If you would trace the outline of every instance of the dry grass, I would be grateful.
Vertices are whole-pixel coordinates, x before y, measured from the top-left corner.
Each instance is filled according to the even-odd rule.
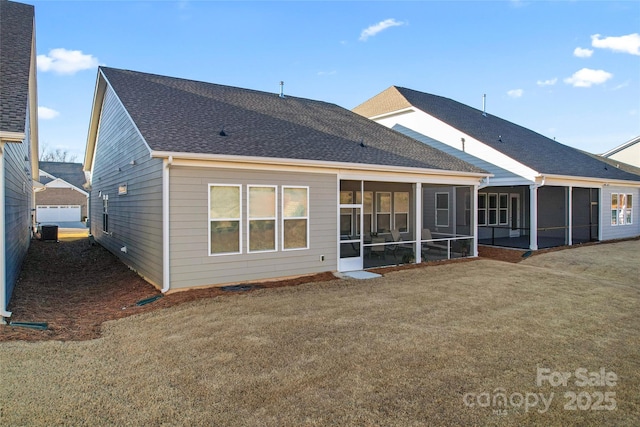
[[[640,284],[640,240],[547,253],[516,264],[487,260],[424,267],[389,273],[382,278],[363,281],[342,280],[263,290],[221,298],[204,299],[107,323],[100,339],[78,342],[0,342],[0,425],[261,425],[272,426],[335,425],[547,425],[640,425]],[[574,372],[578,367],[597,372],[601,367],[618,375],[615,387],[577,386],[573,376],[565,387],[536,386],[536,368]],[[525,411],[524,406],[467,407],[462,400],[466,393],[494,392],[499,387],[508,395],[534,393],[555,394],[547,412],[541,413],[542,404]],[[616,410],[565,410],[566,392],[615,392]]]

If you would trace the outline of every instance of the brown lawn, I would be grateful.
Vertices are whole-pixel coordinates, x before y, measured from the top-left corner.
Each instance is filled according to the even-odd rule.
[[[485,259],[420,267],[385,273],[383,278],[367,280],[329,280],[208,298],[203,290],[199,298],[180,304],[170,299],[187,293],[172,294],[144,307],[134,306],[137,300],[156,292],[142,282],[122,313],[146,312],[105,323],[99,339],[75,341],[16,342],[11,326],[0,326],[4,342],[0,342],[0,425],[264,425],[268,426],[341,425],[528,425],[561,426],[640,425],[640,239],[545,253],[515,264]],[[53,262],[42,268],[49,281],[64,281],[63,277],[98,277],[117,270],[118,262],[100,248],[85,246],[97,271],[77,271],[73,276],[58,276]],[[126,271],[112,277],[115,284],[108,292],[107,280],[86,279],[85,287],[104,297],[103,305],[123,287],[137,288],[135,274]],[[15,319],[47,321],[56,308],[44,309],[31,319],[18,302],[13,309]],[[81,327],[71,321],[52,325],[52,331]],[[34,265],[27,264],[23,280],[28,281]],[[55,248],[62,252],[74,245],[64,243]],[[50,331],[27,331],[45,336]]]

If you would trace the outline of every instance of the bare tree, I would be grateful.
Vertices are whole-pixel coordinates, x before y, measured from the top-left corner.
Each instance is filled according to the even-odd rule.
[[[44,145],[41,150],[39,158],[40,161],[59,162],[75,162],[77,159],[77,155],[70,155],[68,151],[58,148],[54,150],[49,148],[48,146]]]

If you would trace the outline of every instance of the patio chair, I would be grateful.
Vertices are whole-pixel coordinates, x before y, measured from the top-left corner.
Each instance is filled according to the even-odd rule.
[[[397,256],[398,252],[402,252],[404,248],[402,246],[400,242],[402,242],[402,237],[398,229],[392,229],[391,232],[392,240],[395,244],[385,246],[386,250],[394,256],[394,259],[397,263]]]
[[[384,259],[385,253],[385,245],[382,245],[386,242],[384,237],[373,236],[370,242],[375,246],[371,246],[371,252],[370,250],[371,258],[375,256],[381,259]]]
[[[425,242],[422,244],[424,253],[430,249],[438,249],[436,250],[447,252],[448,246],[443,242],[437,241],[439,242]],[[424,228],[422,231],[422,240],[432,240],[433,238],[430,229]]]

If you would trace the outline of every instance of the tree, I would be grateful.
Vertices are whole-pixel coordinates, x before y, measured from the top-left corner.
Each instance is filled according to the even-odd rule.
[[[39,158],[40,161],[59,162],[75,162],[77,159],[77,155],[70,155],[68,151],[58,148],[54,150],[49,149],[46,145],[42,147],[41,152]]]

